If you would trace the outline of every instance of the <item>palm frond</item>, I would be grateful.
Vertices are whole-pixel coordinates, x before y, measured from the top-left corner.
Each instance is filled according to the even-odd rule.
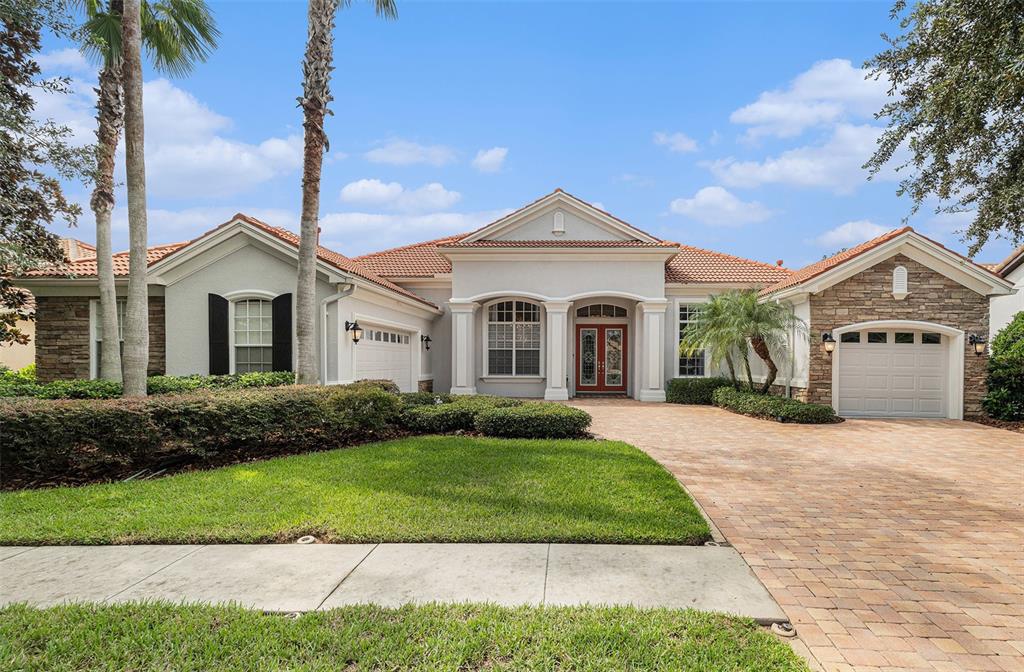
[[[189,74],[197,62],[205,62],[216,47],[220,34],[209,8],[203,0],[161,0],[157,2],[143,2],[141,22],[143,43],[155,68],[159,71],[175,76],[183,76]]]

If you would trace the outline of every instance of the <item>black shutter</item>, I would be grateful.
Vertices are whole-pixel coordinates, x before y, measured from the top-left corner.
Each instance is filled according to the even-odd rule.
[[[209,319],[208,323],[209,339],[209,374],[214,375],[228,374],[230,366],[229,347],[228,300],[216,294],[209,294]]]
[[[273,331],[272,340],[272,366],[274,371],[292,371],[292,293],[278,295],[272,302],[272,327]]]

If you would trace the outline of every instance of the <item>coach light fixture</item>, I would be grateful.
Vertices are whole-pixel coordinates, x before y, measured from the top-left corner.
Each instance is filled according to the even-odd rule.
[[[353,344],[357,344],[363,337],[363,330],[357,321],[351,322],[345,321],[345,331],[351,331]]]
[[[985,353],[987,340],[982,336],[973,333],[969,335],[969,343],[973,346],[975,354],[979,357]]]
[[[825,351],[830,355],[834,352],[836,344],[835,340],[830,332],[826,332],[822,334],[822,342],[823,342]]]
[[[433,341],[429,335],[421,335],[421,342],[425,345],[425,349],[429,351],[430,349],[430,343]]]

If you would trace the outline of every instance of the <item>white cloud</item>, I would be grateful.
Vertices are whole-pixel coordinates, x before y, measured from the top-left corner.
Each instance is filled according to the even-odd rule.
[[[354,256],[401,245],[471,231],[508,214],[511,210],[506,210],[471,212],[467,213],[447,212],[414,215],[355,212],[331,213],[321,218],[322,238],[323,244],[347,255]]]
[[[822,247],[834,249],[851,247],[877,237],[891,230],[865,219],[846,222],[826,232],[815,239],[815,243]]]
[[[480,149],[471,163],[479,172],[492,173],[500,171],[507,156],[508,152],[508,147],[495,147],[486,150]]]
[[[757,201],[745,202],[720,186],[709,186],[701,189],[691,198],[679,198],[672,201],[669,207],[672,213],[683,215],[708,225],[719,226],[736,226],[763,221],[773,215],[769,209]]]
[[[282,209],[254,208],[238,202],[224,205],[191,207],[179,210],[153,208],[147,209],[147,219],[149,231],[149,245],[156,245],[190,240],[229,220],[236,213],[240,212],[254,217],[274,226],[298,230],[299,214]],[[127,250],[128,242],[127,206],[122,205],[115,208],[112,215],[113,245],[115,250]],[[92,233],[89,226],[79,229],[83,234]]]
[[[340,192],[340,201],[348,203],[379,206],[394,210],[406,212],[430,212],[444,210],[452,206],[461,199],[461,193],[447,189],[441,184],[436,182],[427,184],[417,189],[406,189],[398,182],[385,183],[376,179],[362,179],[345,185]]]
[[[780,184],[793,186],[826,188],[840,194],[849,194],[865,183],[868,173],[861,167],[872,154],[882,129],[868,125],[839,124],[823,144],[798,147],[761,161],[741,161],[731,158],[711,162],[708,166],[717,178],[731,187],[751,187],[766,184]],[[894,178],[894,171],[887,169],[878,174],[877,180],[890,180]]]
[[[95,76],[96,70],[86,59],[80,50],[72,47],[38,54],[35,59],[43,73],[61,76],[66,76],[74,74],[89,74]]]
[[[667,147],[671,152],[680,153],[687,153],[697,151],[698,147],[697,142],[685,134],[680,132],[671,133],[661,132],[655,132],[653,136],[653,142],[657,145]]]
[[[393,139],[379,147],[366,152],[365,157],[369,162],[396,165],[409,165],[423,163],[438,166],[444,165],[455,160],[456,154],[454,150],[444,145],[422,145],[414,142],[401,139]]]
[[[749,126],[746,137],[753,139],[764,136],[791,137],[798,135],[808,128],[835,123],[853,117],[865,118],[878,111],[887,99],[888,80],[865,79],[869,71],[854,67],[847,59],[833,59],[819,62],[792,80],[786,89],[762,92],[756,101],[733,112],[729,119],[734,123]]]
[[[273,137],[254,143],[243,142],[226,137],[232,126],[232,120],[212,110],[190,93],[163,79],[145,82],[143,94],[146,122],[147,189],[151,195],[187,199],[230,196],[250,189],[282,175],[291,173],[301,167],[302,139],[300,135]],[[85,144],[95,141],[95,101],[94,82],[75,78],[69,95],[41,94],[37,99],[36,117],[51,119],[70,128],[74,143]],[[117,176],[123,182],[123,141],[119,148]]]

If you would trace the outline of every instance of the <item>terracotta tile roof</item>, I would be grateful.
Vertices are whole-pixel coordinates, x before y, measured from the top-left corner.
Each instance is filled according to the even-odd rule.
[[[88,277],[97,275],[97,260],[95,256],[81,258],[67,263],[61,266],[50,266],[26,272],[23,277]],[[184,242],[175,243],[151,247],[147,249],[147,258],[148,266],[188,244]],[[127,277],[129,270],[129,262],[128,251],[112,254],[114,273],[115,277]]]
[[[444,247],[457,248],[500,248],[504,247],[515,248],[636,248],[675,248],[676,244],[664,241],[654,242],[649,242],[637,240],[573,240],[544,239],[540,240],[482,240],[470,242],[459,242],[449,243]]]
[[[794,272],[790,276],[763,290],[762,294],[772,293],[788,287],[796,285],[813,278],[862,254],[902,234],[913,231],[911,227],[907,226],[899,229],[895,229],[859,245],[842,251],[832,256],[806,266]]]
[[[355,257],[354,260],[371,271],[385,277],[431,277],[452,272],[450,261],[438,252],[438,247],[456,242],[468,234],[458,234],[451,236],[403,246]]]
[[[780,281],[788,277],[793,272],[783,267],[685,245],[679,245],[679,253],[666,262],[666,282],[675,283],[722,283],[739,282],[764,285]]]
[[[288,230],[273,226],[239,212],[229,221],[190,241],[152,247],[147,250],[148,266],[176,252],[189,246],[238,220],[243,221],[263,230],[288,243],[298,247],[300,240],[299,236]],[[429,306],[436,308],[434,304],[399,286],[349,258],[322,246],[317,247],[317,256],[327,264]],[[27,272],[24,277],[67,277],[71,275],[78,277],[97,276],[96,256],[68,263],[61,267],[50,267]],[[121,252],[113,255],[114,269],[115,276],[128,276],[128,252]]]
[[[990,270],[999,275],[1005,277],[1010,272],[1024,263],[1024,244],[1017,248],[1005,259],[997,264],[985,265]]]

